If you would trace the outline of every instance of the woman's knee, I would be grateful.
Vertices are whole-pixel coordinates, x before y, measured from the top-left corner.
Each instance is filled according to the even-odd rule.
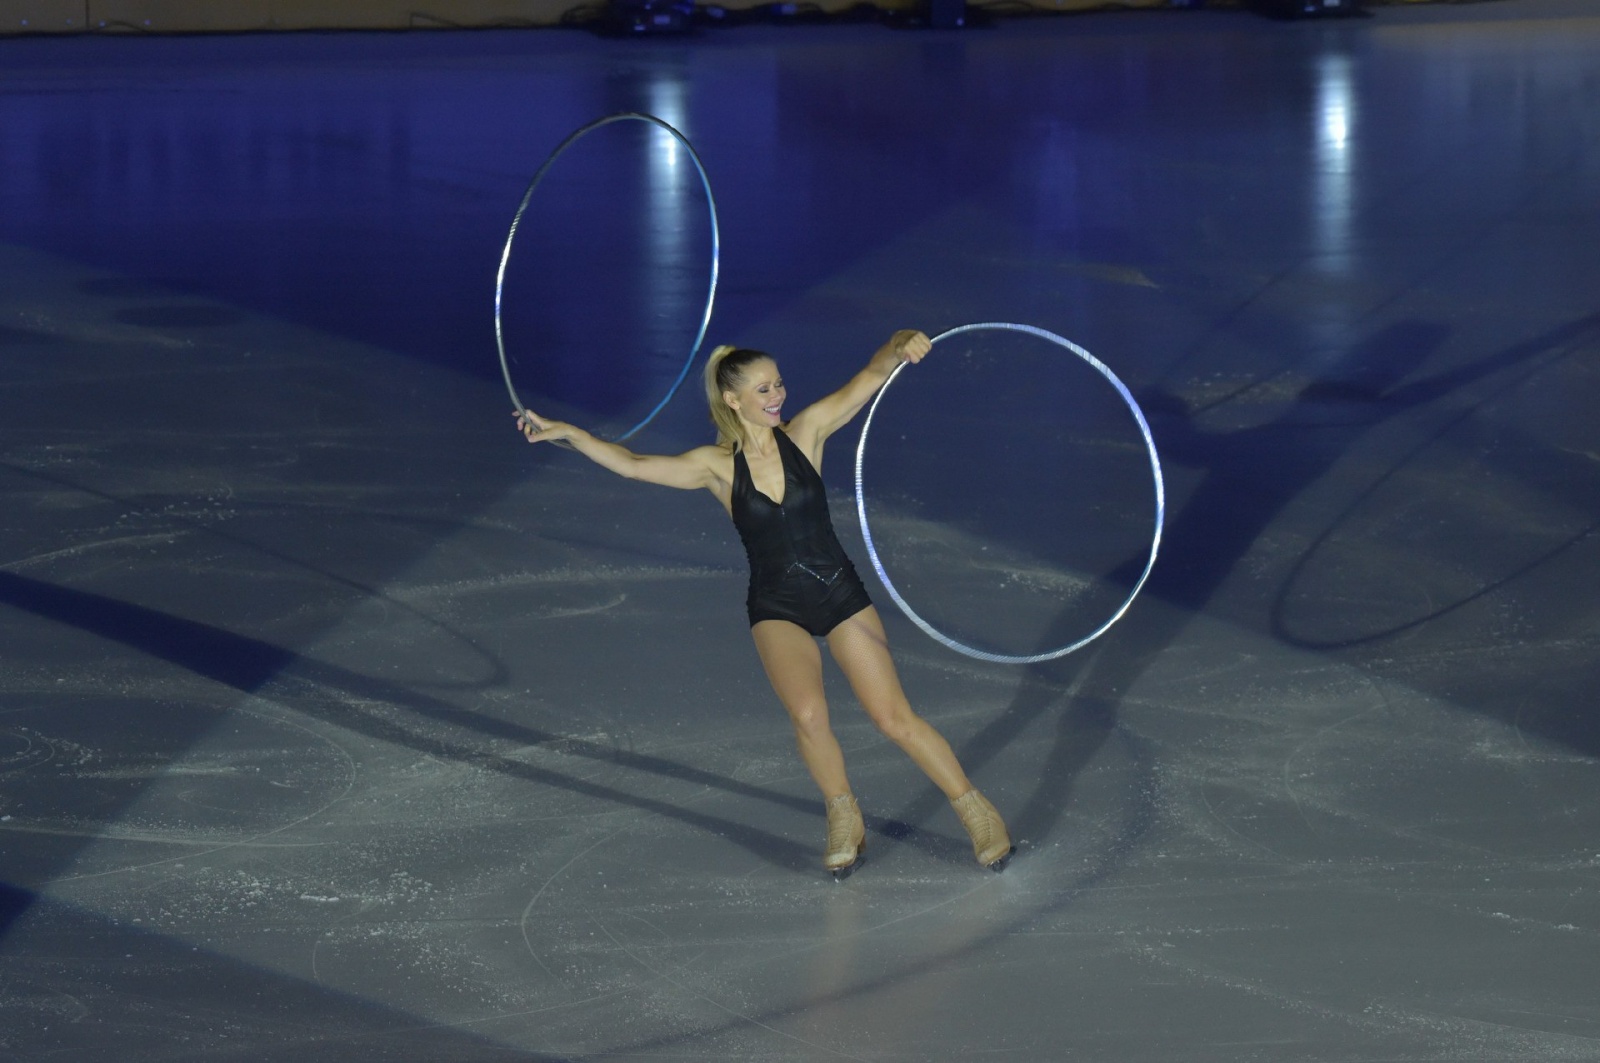
[[[920,721],[907,702],[901,699],[884,705],[868,706],[868,714],[876,728],[888,739],[898,744],[902,744],[911,737]]]
[[[826,701],[822,699],[808,699],[798,703],[786,705],[788,711],[796,731],[802,734],[818,734],[830,731],[829,717]]]

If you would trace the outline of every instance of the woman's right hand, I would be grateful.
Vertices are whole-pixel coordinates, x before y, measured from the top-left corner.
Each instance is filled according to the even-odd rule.
[[[559,442],[570,439],[578,430],[570,424],[540,417],[531,411],[513,410],[517,427],[523,434],[526,440],[531,443],[544,442]]]
[[[623,477],[683,489],[707,488],[716,491],[718,484],[728,481],[728,476],[718,476],[718,460],[732,465],[722,447],[703,446],[686,453],[672,456],[636,454],[619,444],[599,439],[577,426],[539,416],[531,411],[515,410],[514,414],[518,428],[529,443],[549,442],[574,450],[606,469]]]

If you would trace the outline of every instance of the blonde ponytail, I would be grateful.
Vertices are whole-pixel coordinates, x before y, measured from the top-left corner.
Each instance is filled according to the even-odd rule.
[[[704,377],[709,416],[717,431],[717,444],[736,452],[743,442],[743,428],[738,415],[723,398],[724,391],[738,391],[743,382],[744,370],[753,362],[771,357],[760,351],[721,344],[711,352],[705,368]]]

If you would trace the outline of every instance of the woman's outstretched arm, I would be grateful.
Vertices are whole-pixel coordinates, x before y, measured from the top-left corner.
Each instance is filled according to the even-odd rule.
[[[701,447],[678,455],[640,455],[618,444],[598,439],[585,430],[570,424],[542,417],[532,412],[514,411],[518,427],[530,443],[566,441],[575,450],[604,468],[626,478],[687,490],[704,488],[714,490],[719,481],[713,462],[719,450],[712,446]]]
[[[851,421],[884,385],[897,366],[904,362],[919,362],[931,349],[931,341],[919,330],[899,330],[875,352],[867,366],[855,375],[845,386],[805,408],[791,422],[790,435],[805,439],[808,449],[815,449],[836,431]]]

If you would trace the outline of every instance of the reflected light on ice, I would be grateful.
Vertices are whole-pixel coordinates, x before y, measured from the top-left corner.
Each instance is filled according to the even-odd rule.
[[[663,74],[651,83],[648,89],[650,112],[687,136],[690,132],[685,128],[687,88],[680,75]],[[670,135],[655,138],[655,147],[651,154],[652,176],[669,177],[680,163],[680,146]]]
[[[1316,65],[1316,94],[1314,142],[1315,164],[1312,169],[1313,251],[1331,271],[1344,272],[1349,266],[1355,173],[1351,150],[1352,131],[1357,117],[1351,58],[1345,55],[1331,54],[1320,57]]]
[[[647,227],[652,281],[646,287],[650,321],[655,328],[672,321],[684,300],[684,290],[673,278],[683,278],[691,250],[689,232],[691,199],[699,211],[698,197],[688,195],[686,181],[693,172],[678,141],[663,130],[651,129],[648,156],[648,211],[644,216]],[[687,87],[679,74],[662,74],[648,86],[649,112],[693,140],[685,126]],[[667,355],[668,346],[656,337],[647,356]],[[672,345],[670,358],[681,363],[681,353]]]

